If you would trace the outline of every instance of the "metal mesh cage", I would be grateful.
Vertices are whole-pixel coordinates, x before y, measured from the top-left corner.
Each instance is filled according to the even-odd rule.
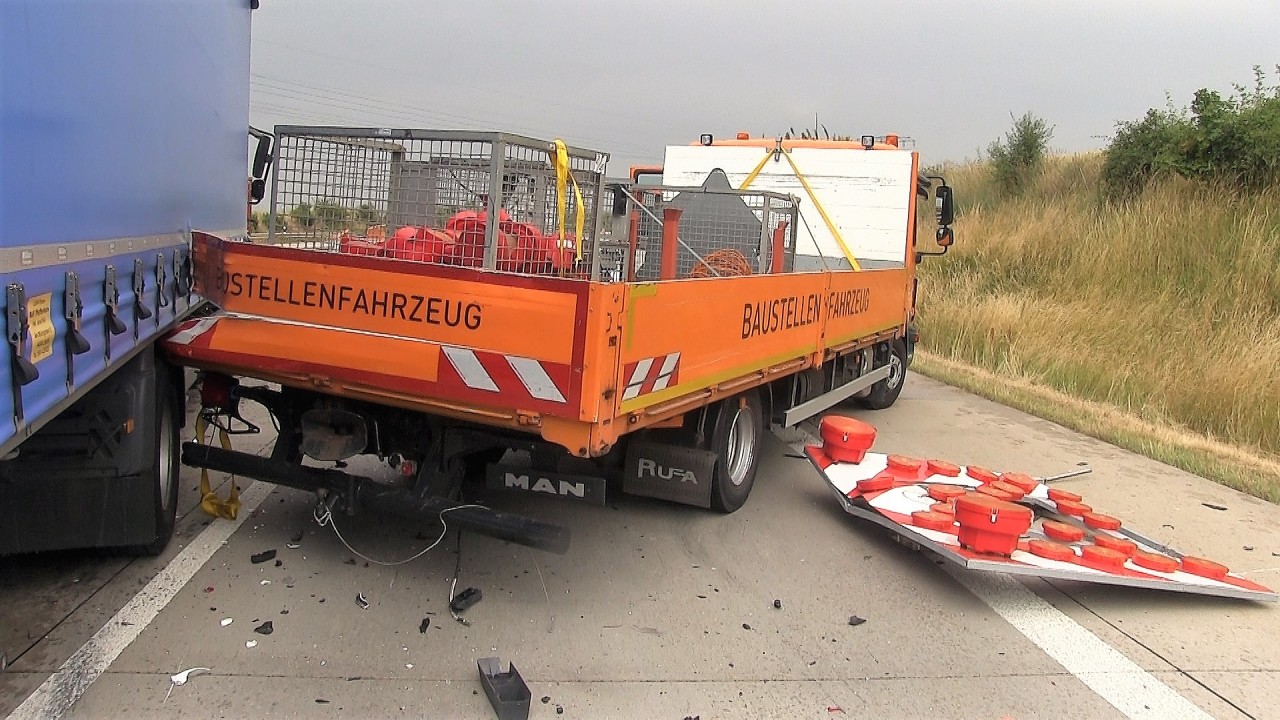
[[[713,175],[701,188],[611,184],[606,191],[611,207],[621,210],[624,201],[628,210],[617,216],[608,242],[601,245],[603,279],[628,279],[641,282],[692,277],[719,277],[793,271],[798,217],[798,199],[789,195],[759,191],[738,191],[731,188],[722,173]],[[664,274],[664,218],[670,210],[677,210],[674,263]],[[632,257],[632,273],[627,273],[627,256]],[[622,201],[615,206],[613,200],[621,195]]]
[[[584,227],[581,239],[575,229],[579,202],[571,182],[558,191],[554,143],[501,133],[281,126],[277,127],[268,242],[315,250],[522,273],[588,278],[594,276],[598,200],[602,191],[606,154],[567,146],[567,169],[580,190]],[[563,236],[558,210],[563,201]]]

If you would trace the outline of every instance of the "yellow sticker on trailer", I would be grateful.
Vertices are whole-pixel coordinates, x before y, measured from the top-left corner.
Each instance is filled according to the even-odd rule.
[[[56,337],[56,331],[52,319],[52,293],[46,293],[29,298],[27,305],[28,325],[31,339],[30,358],[31,363],[37,363],[53,355],[53,348]]]

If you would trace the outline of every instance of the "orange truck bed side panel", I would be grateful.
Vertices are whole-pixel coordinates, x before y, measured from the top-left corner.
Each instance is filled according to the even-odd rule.
[[[214,302],[230,317],[240,321],[216,332],[210,351],[260,356],[263,370],[281,371],[283,362],[296,374],[312,367],[311,374],[340,382],[366,382],[371,375],[396,378],[398,390],[487,407],[510,409],[581,419],[582,370],[589,284],[551,278],[529,278],[373,258],[342,256],[303,251],[212,240],[196,244],[197,291]]]
[[[802,361],[802,367],[821,363],[824,348],[904,325],[906,319],[909,276],[905,268],[703,279],[627,286],[623,316],[621,373],[618,377],[617,414],[624,415],[789,362]]]

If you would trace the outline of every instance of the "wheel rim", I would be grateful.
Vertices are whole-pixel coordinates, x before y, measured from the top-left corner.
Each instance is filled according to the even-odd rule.
[[[174,483],[172,483],[172,436],[173,422],[172,411],[164,410],[159,415],[159,421],[160,425],[158,443],[159,461],[158,466],[159,496],[162,508],[166,509],[170,507]]]
[[[894,389],[901,383],[903,376],[903,363],[901,358],[895,353],[891,352],[890,356],[889,365],[890,371],[886,381],[888,389]]]
[[[756,444],[756,429],[754,419],[747,409],[739,408],[735,414],[729,430],[726,465],[730,482],[736,486],[741,486],[747,477]]]

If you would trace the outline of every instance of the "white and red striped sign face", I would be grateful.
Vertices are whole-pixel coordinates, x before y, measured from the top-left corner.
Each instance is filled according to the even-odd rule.
[[[439,380],[443,384],[460,383],[470,390],[502,395],[506,398],[560,404],[565,404],[569,378],[569,367],[512,355],[505,355],[446,345],[441,348],[447,362],[442,364]]]
[[[961,488],[957,493],[1002,483],[1000,479],[1018,475],[951,464],[955,476],[936,473],[926,461],[915,474],[892,470],[888,455],[868,452],[860,463],[835,462],[818,446],[807,447],[806,454],[850,514],[871,521],[911,539],[948,560],[968,568],[1022,575],[1267,601],[1280,599],[1275,592],[1209,560],[1187,557],[1122,525],[1118,519],[1099,514],[1073,496],[1027,475],[1029,492],[1013,502],[1033,508],[1032,526],[1018,539],[1017,548],[1008,556],[976,552],[960,543],[956,522],[937,524],[940,505],[943,515],[954,510],[938,499],[953,494],[938,486]],[[1115,561],[1110,565],[1097,562],[1098,556]],[[1099,518],[1106,518],[1108,527],[1101,526]]]
[[[648,394],[661,391],[678,384],[680,352],[673,352],[666,355],[654,357],[648,357],[624,367],[625,388],[621,400],[626,401]]]

